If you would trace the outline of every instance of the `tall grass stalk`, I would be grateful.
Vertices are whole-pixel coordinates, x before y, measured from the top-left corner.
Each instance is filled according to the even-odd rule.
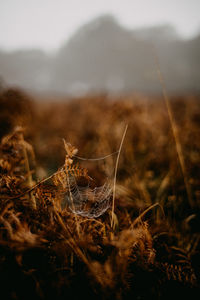
[[[172,111],[166,87],[164,78],[160,68],[159,60],[157,55],[155,51],[154,50],[154,55],[155,59],[156,67],[158,78],[162,87],[162,91],[164,100],[166,105],[167,111],[169,118],[171,127],[175,142],[176,149],[183,177],[186,189],[188,200],[191,206],[193,206],[193,202],[192,195],[186,168],[183,152],[181,143],[179,138],[178,129]]]
[[[124,130],[123,134],[119,148],[117,157],[116,161],[114,174],[113,189],[112,207],[111,216],[111,226],[113,229],[114,223],[114,208],[115,202],[116,186],[117,170],[118,169],[119,159],[122,147],[126,133],[128,128],[128,124],[127,124]]]

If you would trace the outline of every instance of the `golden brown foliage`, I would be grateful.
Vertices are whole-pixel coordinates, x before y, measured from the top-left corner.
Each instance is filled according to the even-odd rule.
[[[200,132],[199,123],[200,110],[199,99],[192,97],[174,99],[171,103],[187,171],[187,179],[191,189],[192,203],[188,198],[187,192],[165,106],[161,99],[146,99],[138,96],[115,100],[102,97],[79,99],[67,102],[47,103],[35,103],[33,110],[29,102],[28,108],[34,118],[34,122],[29,118],[23,118],[24,110],[20,110],[18,116],[24,128],[18,126],[10,115],[12,131],[2,134],[0,154],[0,282],[3,299],[63,299],[69,298],[78,299],[80,294],[88,299],[167,299],[177,296],[190,299],[199,291],[200,283],[199,261],[200,257],[199,213],[200,199],[199,181],[200,145],[198,137]],[[129,126],[118,164],[114,213],[111,214],[111,187],[118,150],[126,122]],[[12,106],[14,93],[7,93],[2,96],[6,116],[8,112],[5,103],[5,98]],[[71,145],[75,145],[80,149],[77,157],[77,149]],[[110,185],[104,185],[107,177]],[[87,158],[95,160],[83,160],[82,156]],[[102,214],[95,214],[97,208]],[[7,289],[7,281],[11,285]],[[111,227],[111,217],[114,221]]]

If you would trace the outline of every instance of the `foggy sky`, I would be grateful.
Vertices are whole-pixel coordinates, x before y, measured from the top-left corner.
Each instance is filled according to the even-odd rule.
[[[55,50],[64,42],[82,25],[92,19],[102,14],[113,14],[118,19],[121,24],[131,29],[143,26],[153,25],[166,23],[170,23],[175,26],[178,32],[185,37],[190,37],[196,34],[200,29],[200,19],[199,15],[200,7],[200,0],[136,0],[138,1],[130,0],[86,0],[82,1],[78,0],[0,0],[0,48],[10,50],[21,48],[40,48],[46,50]]]

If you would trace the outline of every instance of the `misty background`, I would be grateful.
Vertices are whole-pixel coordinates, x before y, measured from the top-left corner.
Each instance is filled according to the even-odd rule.
[[[22,88],[30,92],[78,95],[90,92],[109,92],[113,93],[126,92],[160,92],[161,88],[156,71],[157,67],[155,60],[158,58],[168,91],[173,93],[192,92],[200,92],[200,30],[185,32],[185,36],[179,32],[174,24],[165,18],[157,20],[154,14],[148,24],[142,19],[138,26],[127,26],[120,21],[120,14],[108,9],[108,13],[103,13],[97,16],[91,17],[81,25],[77,23],[76,29],[67,36],[60,44],[45,47],[45,43],[40,47],[36,44],[25,44],[26,40],[18,44],[22,34],[12,31],[7,33],[9,16],[3,15],[4,27],[1,28],[2,40],[0,37],[0,87],[13,86]],[[144,13],[155,14],[156,7],[159,18],[159,5],[157,1],[152,1],[154,5],[151,10]],[[29,41],[34,40],[35,34],[41,35],[36,26],[36,32],[29,32],[27,24],[27,30]],[[181,8],[185,11],[198,1],[191,1],[191,6],[184,6],[187,1],[176,1],[183,4]],[[51,5],[45,8],[51,12],[52,22],[56,22],[53,17],[57,12],[52,10]],[[128,16],[134,18],[134,11],[130,11],[130,0],[127,8]],[[174,14],[182,21],[178,8],[174,7]],[[193,15],[188,11],[188,19],[184,21],[189,23]],[[78,16],[81,21],[80,12],[83,7],[79,7]],[[19,7],[20,0],[17,7],[23,13],[23,6]],[[51,30],[46,28],[47,38]],[[24,31],[26,28],[26,24],[22,23]],[[120,2],[123,8],[127,4]],[[115,1],[116,5],[119,5],[119,1]],[[50,41],[54,36],[52,32]],[[47,3],[46,0],[39,3]],[[11,15],[15,12],[11,10]],[[11,27],[16,24],[11,23]]]

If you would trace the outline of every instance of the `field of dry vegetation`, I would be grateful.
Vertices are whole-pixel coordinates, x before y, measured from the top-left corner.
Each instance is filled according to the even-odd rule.
[[[0,97],[0,280],[0,292],[3,299],[77,299],[81,297],[87,299],[175,299],[197,299],[200,292],[200,136],[200,97],[191,95],[170,98],[169,111],[162,97],[147,97],[138,95],[110,98],[105,95],[86,97],[82,99],[41,101],[32,99],[21,91],[9,89],[1,92]]]

